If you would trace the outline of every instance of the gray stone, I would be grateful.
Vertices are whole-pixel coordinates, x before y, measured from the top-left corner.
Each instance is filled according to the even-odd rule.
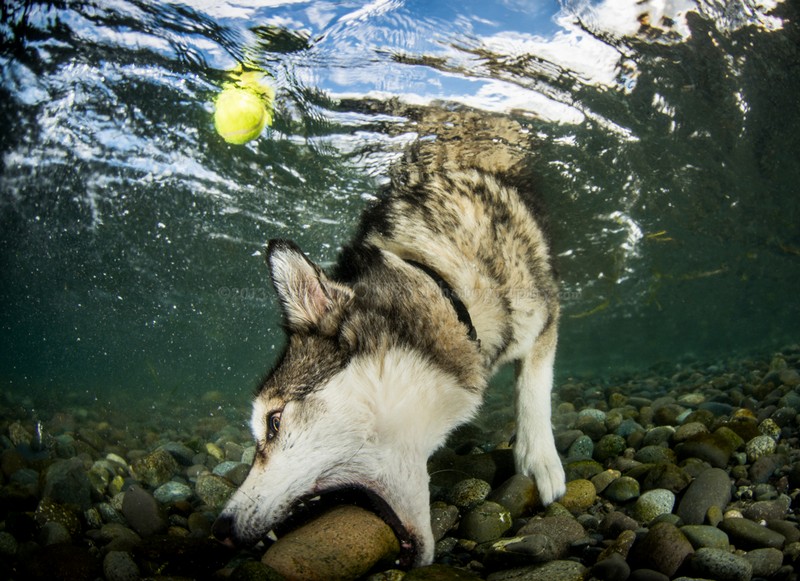
[[[113,505],[103,502],[105,503],[98,503],[95,507],[99,513],[102,519],[106,523],[112,523],[125,524],[126,522],[124,517]]]
[[[624,531],[632,531],[638,529],[640,525],[636,520],[618,511],[613,511],[604,516],[600,524],[599,531],[607,538],[616,538]]]
[[[556,447],[560,453],[566,453],[569,448],[576,439],[584,434],[579,430],[572,429],[558,432],[554,436]]]
[[[540,519],[538,518],[532,519],[517,532],[518,536],[522,536],[534,534],[539,534],[547,536],[554,542],[557,552],[557,558],[561,558],[567,555],[570,544],[586,536],[586,532],[582,525],[571,516],[549,516]]]
[[[633,570],[628,580],[629,581],[670,581],[670,577],[654,570],[646,568]]]
[[[224,445],[224,451],[226,460],[231,460],[241,464],[242,457],[244,452],[244,447],[234,442],[226,442]]]
[[[172,504],[176,502],[188,500],[193,494],[191,487],[182,483],[174,481],[170,481],[162,485],[155,490],[153,495],[157,501],[163,504]]]
[[[227,502],[235,491],[236,487],[229,481],[223,477],[213,474],[201,474],[197,479],[195,489],[195,493],[204,503],[213,508],[222,508]]]
[[[246,464],[239,462],[227,460],[219,463],[212,471],[212,473],[230,480],[234,484],[238,486],[243,483],[249,471],[250,467]]]
[[[787,461],[787,458],[781,454],[772,454],[762,456],[752,463],[748,471],[748,476],[752,483],[759,484],[768,482],[777,469],[784,465]]]
[[[750,551],[743,556],[751,565],[753,577],[768,578],[775,574],[781,568],[783,561],[783,552],[775,548],[763,548]]]
[[[786,540],[786,544],[788,544],[800,541],[800,529],[798,529],[796,525],[788,521],[782,520],[771,520],[766,523],[768,528],[775,531],[784,536]]]
[[[141,543],[141,537],[128,527],[118,523],[110,523],[105,525],[100,529],[99,540],[107,545],[103,548],[107,551],[130,551]]]
[[[385,580],[386,581],[418,581],[476,581],[481,578],[469,571],[462,569],[441,564],[434,564],[416,568],[399,577],[393,576]],[[378,581],[385,581],[381,577]],[[367,580],[372,581],[372,576]]]
[[[672,437],[672,441],[676,444],[681,443],[701,433],[708,433],[708,429],[702,422],[695,421],[685,423],[678,427],[676,429]]]
[[[177,442],[169,442],[157,448],[168,452],[177,462],[183,466],[191,466],[193,462],[193,459],[196,453],[184,444]]]
[[[0,531],[0,555],[8,557],[12,557],[17,554],[18,547],[18,543],[14,536],[5,531]]]
[[[675,463],[676,459],[675,453],[670,449],[666,447],[658,445],[650,445],[642,448],[635,453],[634,458],[637,462],[657,464],[660,463]]]
[[[757,501],[743,510],[743,515],[747,518],[754,521],[781,520],[786,517],[790,507],[791,500],[788,496],[784,495],[777,499],[771,500]]]
[[[542,534],[532,534],[523,536],[518,536],[511,538],[498,540],[492,544],[484,559],[484,565],[490,570],[506,569],[552,561],[559,557],[559,551],[554,541],[550,536]]]
[[[591,458],[594,450],[594,444],[591,438],[585,435],[580,435],[570,446],[566,455],[570,458]]]
[[[661,522],[652,526],[645,536],[633,547],[631,556],[636,568],[644,568],[653,569],[665,575],[672,577],[685,561],[694,551],[692,545],[679,529],[670,523]]]
[[[665,446],[670,440],[675,432],[675,427],[665,425],[650,429],[645,435],[641,445],[646,446],[654,445],[659,446]]]
[[[435,503],[431,508],[431,520],[433,536],[435,541],[441,540],[449,530],[455,526],[459,518],[459,511],[455,506],[442,503]]]
[[[247,560],[240,563],[231,573],[227,581],[287,581],[282,575],[270,567],[260,562],[250,561]],[[401,581],[402,577],[399,578],[391,576],[387,576],[374,580],[375,581]],[[371,576],[368,581],[373,581]]]
[[[60,544],[66,544],[71,542],[71,537],[69,532],[64,525],[58,522],[51,521],[45,523],[39,530],[38,540],[40,545],[45,546]]]
[[[563,561],[559,560],[539,565],[514,569],[493,573],[488,576],[488,581],[583,581],[587,570],[581,563],[572,561]]]
[[[639,423],[632,419],[629,418],[622,421],[615,431],[615,434],[621,436],[625,438],[636,432],[643,432],[646,430]]]
[[[77,458],[73,458],[66,460],[59,460],[53,463],[46,471],[43,496],[57,503],[76,506],[82,511],[87,510],[91,505],[91,494],[92,486],[81,460]]]
[[[752,574],[752,566],[748,560],[741,556],[722,549],[710,548],[700,548],[693,556],[691,560],[691,569],[698,577],[712,579],[719,581],[750,581]]]
[[[748,441],[745,447],[746,454],[748,459],[751,463],[756,461],[760,457],[772,454],[776,449],[776,442],[772,437],[765,435],[760,435]]]
[[[702,472],[687,488],[676,512],[685,524],[703,524],[709,508],[715,506],[724,511],[731,497],[731,480],[727,473],[719,468],[711,468]]]
[[[109,551],[103,560],[103,573],[108,581],[137,581],[140,577],[140,571],[131,554],[123,551]]]
[[[122,507],[122,512],[133,530],[143,537],[150,536],[166,530],[168,521],[161,507],[154,497],[146,490],[138,486],[133,486],[125,492]]]
[[[630,575],[630,567],[621,554],[614,552],[601,561],[599,561],[592,567],[591,572],[592,577],[605,581],[626,581]]]
[[[659,515],[672,513],[675,502],[675,495],[671,491],[664,489],[655,489],[643,493],[636,501],[633,511],[634,515],[640,522],[647,523],[651,521]]]

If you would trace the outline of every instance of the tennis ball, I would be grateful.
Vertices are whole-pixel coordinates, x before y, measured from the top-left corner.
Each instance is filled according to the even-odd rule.
[[[236,86],[227,86],[217,97],[215,104],[214,121],[216,130],[226,142],[234,144],[243,144],[256,138],[260,135],[266,125],[272,124],[272,116],[267,104],[271,104],[253,91]]]

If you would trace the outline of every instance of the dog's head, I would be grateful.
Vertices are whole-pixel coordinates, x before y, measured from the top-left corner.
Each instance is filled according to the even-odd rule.
[[[252,545],[295,513],[299,502],[335,491],[362,490],[372,509],[392,527],[401,545],[401,560],[405,565],[429,563],[433,552],[430,524],[426,464],[427,457],[442,441],[472,403],[473,395],[458,387],[456,379],[436,367],[425,355],[383,335],[375,326],[385,327],[386,312],[374,313],[376,307],[347,285],[331,280],[291,242],[271,241],[266,252],[273,282],[281,304],[288,341],[283,357],[261,385],[254,402],[251,426],[258,450],[248,477],[226,506],[214,526],[214,535],[229,544]]]

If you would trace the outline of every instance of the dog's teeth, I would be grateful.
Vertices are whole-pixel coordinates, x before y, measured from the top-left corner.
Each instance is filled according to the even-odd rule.
[[[277,541],[277,537],[274,531],[270,530],[268,534],[267,533],[267,538],[271,540],[272,541]]]

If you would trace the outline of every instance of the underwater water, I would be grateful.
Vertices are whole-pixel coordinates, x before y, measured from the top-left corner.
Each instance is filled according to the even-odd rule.
[[[315,261],[330,264],[403,149],[417,137],[414,124],[402,114],[404,106],[462,107],[513,117],[531,131],[529,162],[547,208],[564,296],[558,375],[604,374],[690,360],[770,350],[798,340],[800,258],[800,13],[796,1],[505,1],[241,2],[92,1],[4,3],[0,28],[0,156],[0,381],[4,390],[60,394],[65,387],[98,394],[121,390],[147,397],[176,392],[193,396],[215,389],[243,402],[282,348],[282,330],[261,249],[270,237],[294,238]],[[276,93],[273,126],[247,145],[228,145],[214,132],[213,103],[232,69],[241,64],[264,71]]]

